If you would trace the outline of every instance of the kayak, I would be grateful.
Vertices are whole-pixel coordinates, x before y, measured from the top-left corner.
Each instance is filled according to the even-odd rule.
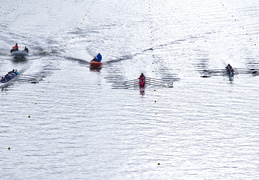
[[[101,68],[103,63],[102,62],[92,61],[90,63],[90,68]]]
[[[12,71],[8,73],[8,74],[1,78],[1,83],[6,83],[10,81],[16,77],[19,73],[15,70],[16,71]]]
[[[28,56],[28,53],[25,51],[15,51],[11,52],[11,55],[17,57],[23,57]]]

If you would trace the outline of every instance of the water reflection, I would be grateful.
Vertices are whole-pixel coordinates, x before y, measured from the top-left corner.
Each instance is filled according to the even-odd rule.
[[[17,63],[27,63],[28,59],[24,56],[16,56],[12,57],[12,62],[16,64]]]
[[[103,67],[90,67],[92,66],[89,67],[90,71],[96,72],[100,72],[102,68]]]

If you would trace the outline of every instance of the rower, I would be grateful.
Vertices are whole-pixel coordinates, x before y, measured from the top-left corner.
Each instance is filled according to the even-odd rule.
[[[25,45],[24,51],[28,53],[29,51],[27,47]]]
[[[227,70],[232,70],[233,69],[231,65],[229,63],[226,67]]]
[[[101,62],[102,58],[102,56],[99,52],[96,57],[97,57],[97,61],[100,62]]]
[[[18,51],[19,50],[18,47],[18,43],[16,43],[14,47],[10,50],[12,54],[13,51]]]
[[[141,73],[140,77],[138,79],[141,81],[145,81],[145,77],[143,73]]]
[[[90,62],[98,62],[98,60],[96,56],[94,56],[93,60]]]

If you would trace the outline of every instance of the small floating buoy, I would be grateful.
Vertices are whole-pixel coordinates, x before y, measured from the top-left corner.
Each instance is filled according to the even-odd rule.
[[[154,102],[156,103],[156,99]]]
[[[27,117],[30,118],[30,115]]]
[[[160,163],[157,164],[160,165]]]
[[[12,148],[8,147],[8,151],[9,150]]]

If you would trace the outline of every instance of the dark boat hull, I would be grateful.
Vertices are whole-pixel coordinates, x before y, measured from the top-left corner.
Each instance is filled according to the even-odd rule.
[[[17,57],[23,57],[28,56],[28,53],[25,51],[13,51],[11,54],[12,56]]]

